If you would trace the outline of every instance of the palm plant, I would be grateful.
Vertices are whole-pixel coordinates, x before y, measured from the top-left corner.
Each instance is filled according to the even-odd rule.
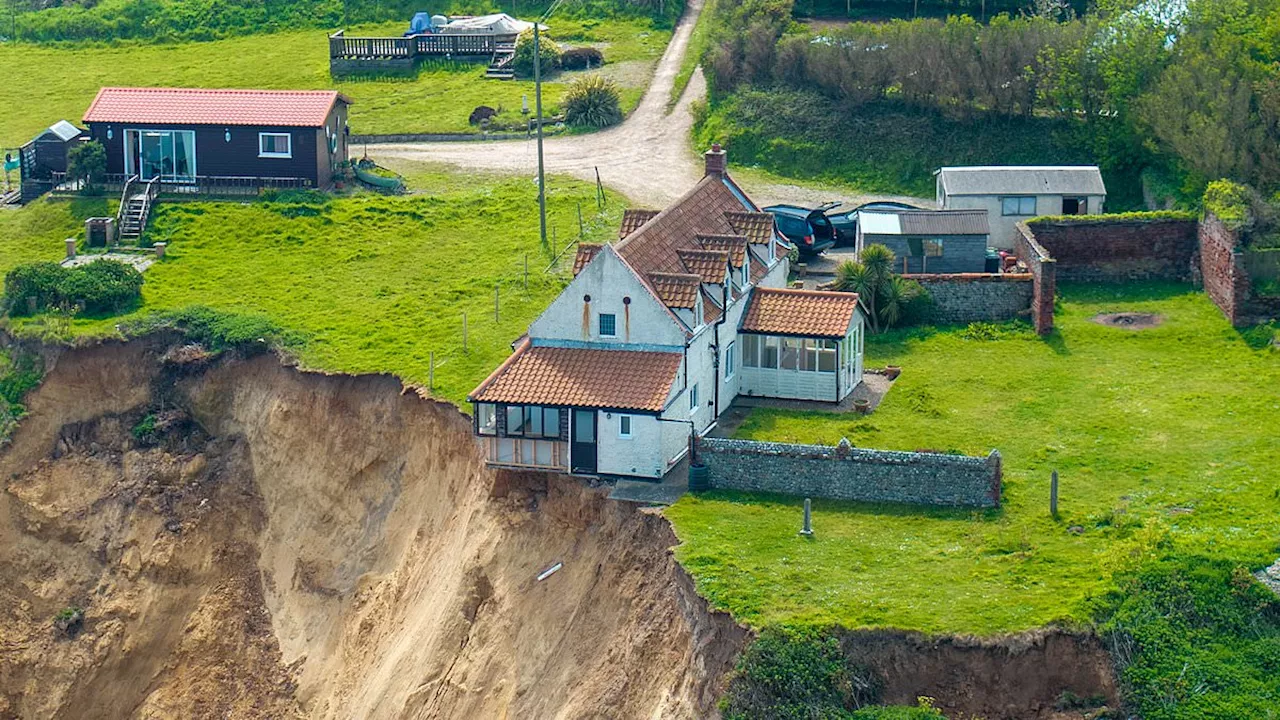
[[[916,294],[915,287],[901,276],[891,276],[888,282],[883,285],[880,295],[881,303],[879,316],[886,328],[896,325],[902,318],[907,306]]]

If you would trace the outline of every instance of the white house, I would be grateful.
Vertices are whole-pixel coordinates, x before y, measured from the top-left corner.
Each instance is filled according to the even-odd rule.
[[[972,167],[944,167],[935,172],[937,204],[942,209],[982,209],[988,212],[992,245],[1002,249],[1013,249],[1017,222],[1044,215],[1078,215],[1102,213],[1107,191],[1097,166],[976,166]]]
[[[504,467],[533,468],[581,474],[661,478],[685,456],[695,435],[705,434],[739,394],[839,402],[861,381],[863,320],[855,294],[785,289],[791,247],[775,230],[771,216],[761,211],[725,172],[725,154],[716,145],[706,155],[706,175],[691,191],[663,212],[627,211],[616,244],[580,246],[574,265],[575,278],[529,327],[510,357],[468,396],[475,409],[475,431],[485,445],[488,464]]]

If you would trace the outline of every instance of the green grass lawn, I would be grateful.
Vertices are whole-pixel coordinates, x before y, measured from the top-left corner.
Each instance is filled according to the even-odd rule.
[[[564,287],[564,272],[544,273],[550,261],[539,240],[535,186],[529,179],[454,173],[404,163],[393,167],[408,176],[414,195],[398,197],[364,194],[318,202],[162,202],[157,206],[148,237],[172,243],[164,261],[146,271],[142,306],[127,316],[73,319],[70,330],[79,335],[112,335],[116,326],[158,311],[198,304],[230,312],[263,315],[306,339],[296,350],[305,366],[352,373],[389,372],[424,386],[428,383],[430,353],[436,353],[435,395],[456,403],[510,353],[509,345]],[[19,262],[62,257],[62,239],[75,230],[85,214],[102,212],[104,204],[45,199],[21,210],[0,213],[0,273]],[[615,233],[623,202],[611,194],[602,213],[597,213],[593,185],[554,177],[548,181],[548,223],[556,229],[561,247],[577,235],[577,208],[581,205],[589,236],[598,241]],[[14,329],[37,331],[46,320],[13,320]],[[468,350],[462,349],[462,313],[468,320]],[[494,288],[500,293],[500,316],[494,321]],[[524,258],[528,256],[528,291],[524,286]]]
[[[800,538],[800,500],[722,493],[688,496],[666,511],[683,543],[676,553],[706,597],[751,626],[809,623],[899,627],[925,631],[991,633],[1087,619],[1086,598],[1110,589],[1112,574],[1177,547],[1259,568],[1280,554],[1280,439],[1280,354],[1271,349],[1253,349],[1202,293],[1174,285],[1063,287],[1056,332],[1045,341],[1016,326],[992,340],[967,339],[964,329],[907,331],[868,343],[868,366],[898,364],[904,372],[876,413],[866,417],[756,409],[739,431],[740,437],[831,444],[846,436],[858,447],[953,450],[982,455],[997,447],[1004,457],[1004,506],[996,512],[929,510],[818,501],[814,511],[815,540]],[[1162,326],[1142,331],[1108,328],[1089,321],[1099,311],[1155,311],[1166,318]],[[1055,469],[1061,473],[1060,520],[1048,513],[1049,474]]]
[[[17,147],[57,120],[66,119],[78,123],[100,86],[131,85],[292,89],[336,88],[355,100],[349,116],[353,134],[417,133],[476,133],[467,116],[480,104],[502,109],[499,122],[520,122],[521,97],[526,94],[533,105],[533,82],[484,80],[484,63],[425,65],[415,78],[351,79],[338,82],[329,76],[326,32],[315,30],[241,37],[210,42],[157,45],[125,45],[118,47],[86,45],[59,47],[0,42],[0,64],[6,109],[0,113],[0,147]],[[602,48],[607,63],[601,71],[621,85],[625,111],[635,108],[672,33],[647,19],[559,20],[552,22],[551,36],[565,47],[591,45]],[[544,111],[553,115],[569,80],[582,72],[559,73],[544,85]],[[355,28],[350,34],[399,35],[404,23]]]

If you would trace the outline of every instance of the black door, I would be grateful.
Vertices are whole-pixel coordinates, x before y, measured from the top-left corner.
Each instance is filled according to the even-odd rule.
[[[573,421],[571,451],[571,471],[575,473],[588,474],[595,474],[597,470],[597,413],[593,410],[574,410]]]

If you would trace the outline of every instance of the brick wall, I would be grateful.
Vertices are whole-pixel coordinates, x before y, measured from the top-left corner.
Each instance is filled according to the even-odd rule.
[[[842,446],[805,445],[703,437],[699,442],[699,458],[708,468],[711,488],[744,491],[780,493],[799,497],[941,506],[999,507],[1002,473],[1000,454],[994,450],[985,458],[967,456],[863,449]]]
[[[1162,219],[1138,220],[1099,220],[1037,221],[1028,224],[1036,240],[1056,262],[1056,279],[1061,281],[1109,282],[1156,279],[1189,280],[1192,274],[1193,260],[1198,248],[1196,220]]]
[[[1251,287],[1250,277],[1245,267],[1238,233],[1228,228],[1213,213],[1207,213],[1199,227],[1199,270],[1205,291],[1233,325],[1245,324]]]
[[[1054,305],[1056,294],[1056,261],[1044,247],[1038,243],[1036,236],[1024,222],[1018,222],[1015,238],[1015,253],[1021,262],[1026,265],[1033,278],[1033,294],[1031,304],[1031,314],[1037,333],[1043,336],[1049,334],[1053,330],[1054,316]]]
[[[1010,320],[1029,313],[1034,292],[1034,278],[1032,274],[1003,274],[963,273],[959,274],[911,274],[904,277],[918,282],[928,290],[935,302],[935,322],[942,324],[964,324],[981,321],[994,322]]]

